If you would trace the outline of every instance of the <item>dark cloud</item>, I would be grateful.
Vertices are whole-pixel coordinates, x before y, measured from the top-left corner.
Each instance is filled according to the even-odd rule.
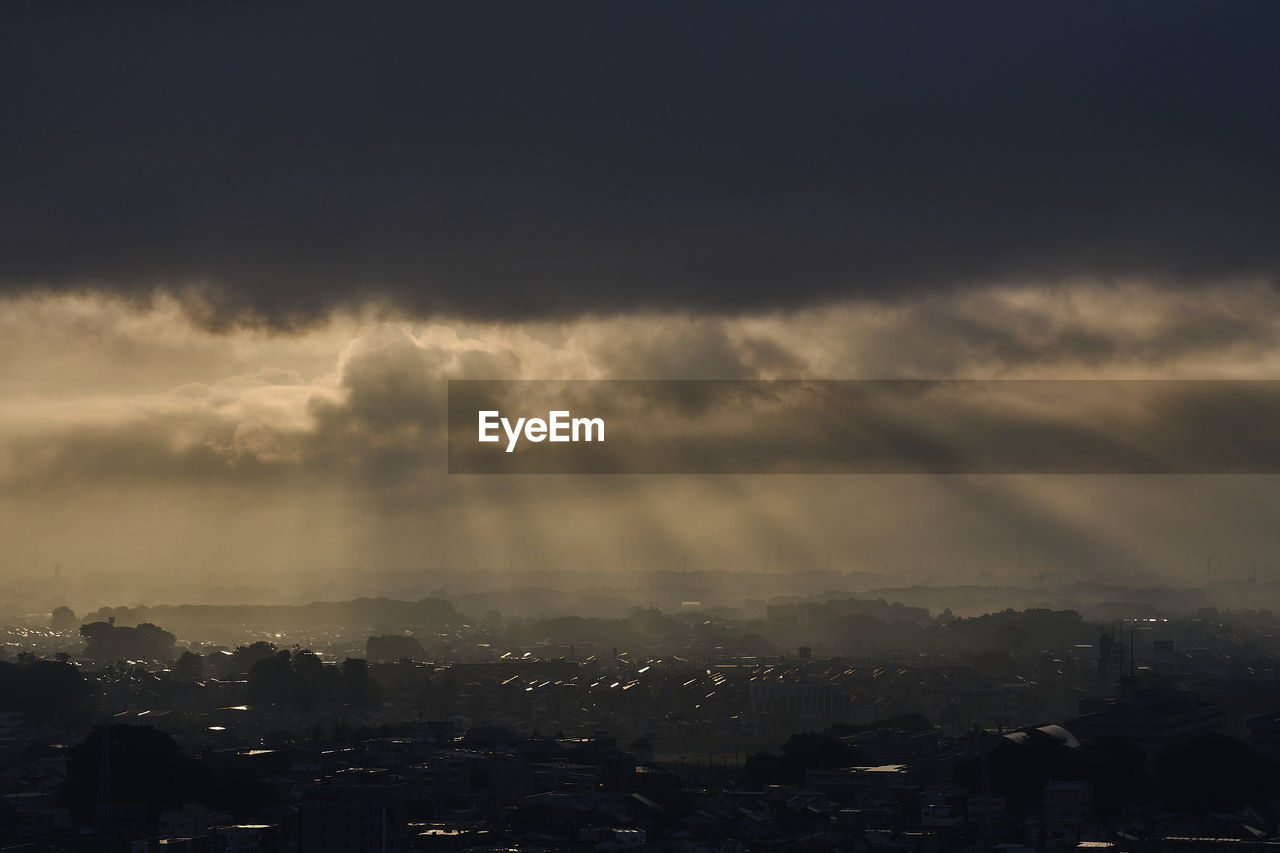
[[[1141,366],[1168,373],[1180,360],[1224,358],[1245,363],[1255,362],[1275,345],[1278,333],[1270,288],[1217,288],[1198,293],[1171,294],[1158,288],[1064,287],[1059,295],[1028,299],[1038,288],[1032,285],[1010,294],[975,288],[960,296],[916,301],[876,338],[861,336],[856,359],[870,375],[957,376],[973,370],[1016,370],[1034,367],[1074,376],[1073,371]]]
[[[503,317],[657,308],[748,311],[847,296],[896,294],[1020,276],[1137,275],[1182,282],[1277,273],[1280,63],[1273,46],[1280,8],[1269,3],[1130,3],[777,4],[305,4],[9,4],[0,27],[0,95],[5,105],[0,153],[0,280],[5,288],[99,286],[144,293],[156,286],[205,285],[216,310],[284,319],[309,316],[340,303],[382,298],[412,310]]]

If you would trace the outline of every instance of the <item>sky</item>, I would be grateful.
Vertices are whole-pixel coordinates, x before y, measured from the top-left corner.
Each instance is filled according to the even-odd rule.
[[[1210,556],[1219,573],[1280,578],[1268,508],[1278,490],[1273,477],[467,478],[444,473],[444,394],[448,378],[1177,378],[1279,379],[1280,61],[1270,43],[1280,11],[1271,3],[658,3],[112,4],[14,3],[0,16],[0,586],[30,591],[52,570],[126,599],[179,577],[197,589],[216,576],[302,591],[340,578],[354,590],[370,567],[590,566],[620,574],[638,565],[895,571],[920,583],[1044,568],[1065,577],[1199,579]]]

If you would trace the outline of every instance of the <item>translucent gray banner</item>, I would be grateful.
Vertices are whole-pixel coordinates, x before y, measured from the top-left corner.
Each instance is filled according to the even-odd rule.
[[[454,474],[1211,474],[1280,473],[1280,381],[1010,380],[739,381],[735,380],[453,380],[448,387],[448,468]]]

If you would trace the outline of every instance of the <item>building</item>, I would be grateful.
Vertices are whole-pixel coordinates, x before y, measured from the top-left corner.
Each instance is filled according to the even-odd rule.
[[[857,766],[832,770],[808,770],[805,774],[805,788],[831,793],[847,792],[871,788],[887,790],[902,790],[911,786],[913,780],[907,765],[897,764],[874,766]]]
[[[1280,712],[1276,712],[1258,716],[1247,720],[1246,725],[1249,733],[1248,740],[1251,747],[1261,755],[1274,760],[1280,758]]]
[[[301,816],[301,849],[318,853],[402,853],[408,849],[407,803],[409,798],[409,784],[384,769],[353,768],[338,773],[320,783],[304,789]]]
[[[1101,710],[1083,715],[1067,726],[1084,743],[1110,736],[1123,737],[1139,745],[1150,758],[1156,756],[1173,740],[1190,735],[1221,732],[1223,724],[1223,709],[1219,704],[1200,702],[1199,694],[1191,692],[1167,692],[1156,689],[1140,689],[1132,691],[1132,698],[1118,699]]]
[[[765,679],[758,679],[751,682],[749,692],[752,711],[758,714],[768,714],[789,718],[800,718],[816,720],[842,721],[848,718],[851,710],[851,698],[847,691],[839,685],[828,681],[785,681]]]
[[[0,711],[0,738],[7,738],[12,737],[23,724],[24,716],[22,712],[16,711]]]

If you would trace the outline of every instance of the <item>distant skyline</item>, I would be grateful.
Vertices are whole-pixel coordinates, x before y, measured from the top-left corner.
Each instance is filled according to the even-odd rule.
[[[1271,43],[1280,8],[1262,3],[773,5],[413,4],[279,6],[13,3],[0,12],[0,188],[0,589],[53,571],[118,577],[121,602],[168,577],[268,583],[286,590],[374,566],[432,567],[447,553],[500,569],[517,550],[543,561],[624,573],[620,542],[733,569],[786,553],[793,564],[893,572],[917,579],[1004,571],[1012,554],[1050,571],[1194,578],[1210,554],[1225,571],[1280,578],[1275,478],[657,478],[483,482],[444,474],[444,389],[447,378],[1280,378],[1280,113],[1280,66]],[[922,548],[956,557],[939,563],[911,556]]]

